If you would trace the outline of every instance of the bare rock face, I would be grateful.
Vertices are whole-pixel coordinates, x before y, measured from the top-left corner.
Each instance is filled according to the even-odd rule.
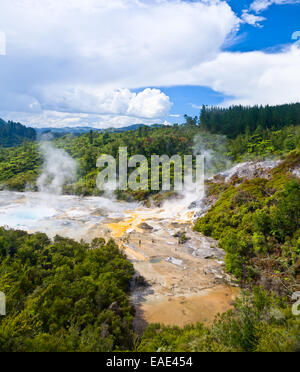
[[[261,162],[249,162],[241,163],[230,169],[222,173],[219,175],[225,177],[225,182],[229,182],[236,178],[250,179],[258,177],[265,178],[270,178],[271,176],[270,171],[278,165],[280,161],[265,161]]]

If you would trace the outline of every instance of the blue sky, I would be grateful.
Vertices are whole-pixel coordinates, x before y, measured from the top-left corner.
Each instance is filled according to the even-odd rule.
[[[267,19],[262,22],[260,27],[255,27],[246,23],[242,24],[238,33],[236,43],[224,49],[234,52],[247,52],[261,50],[270,53],[280,50],[286,45],[292,42],[291,37],[294,32],[300,29],[300,3],[296,4],[289,4],[279,5],[273,4],[263,12],[259,14]],[[171,113],[180,113],[182,117],[186,113],[192,116],[199,115],[199,109],[197,108],[203,104],[210,105],[219,105],[228,97],[207,87],[183,86],[184,87],[159,88],[168,95],[169,95],[174,103]],[[232,0],[228,2],[235,13],[241,16],[244,9],[248,9],[253,2],[252,0],[245,1],[241,0]],[[172,118],[171,121],[175,123],[178,118]],[[285,103],[283,99],[282,103]]]
[[[65,126],[119,127],[137,123],[166,123],[182,122],[184,114],[197,115],[202,104],[227,106],[231,104],[277,104],[300,101],[300,48],[291,35],[300,29],[300,0],[193,0],[64,0],[1,0],[0,11],[0,117],[9,120],[15,120],[34,127]]]

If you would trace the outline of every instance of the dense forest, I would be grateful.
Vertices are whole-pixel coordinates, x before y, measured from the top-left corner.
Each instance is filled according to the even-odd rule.
[[[48,351],[77,351],[100,352],[116,350],[127,350],[133,347],[133,338],[132,323],[134,311],[130,305],[127,294],[131,278],[134,272],[132,265],[120,251],[113,241],[106,242],[102,239],[96,239],[89,245],[58,237],[51,241],[43,234],[30,235],[21,231],[7,230],[0,228],[0,289],[5,292],[7,299],[7,316],[0,318],[0,352]]]
[[[6,122],[0,119],[0,146],[4,147],[8,147],[15,146],[22,144],[25,140],[32,141],[36,139],[36,132],[33,128],[29,128],[19,123],[14,123],[16,122],[10,121]]]
[[[212,107],[203,106],[201,111],[200,120],[200,125],[205,129],[213,133],[224,134],[231,138],[233,138],[243,133],[250,134],[254,133],[257,128],[279,130],[286,126],[296,125],[300,125],[300,103],[293,104],[289,104],[273,106],[256,106],[252,107],[234,106],[228,108]]]

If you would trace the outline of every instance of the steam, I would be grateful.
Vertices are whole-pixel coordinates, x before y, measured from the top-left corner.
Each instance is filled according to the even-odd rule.
[[[52,143],[46,141],[40,143],[40,151],[42,152],[44,160],[43,168],[41,176],[37,179],[37,184],[39,191],[46,193],[55,194],[62,194],[63,186],[67,184],[75,181],[77,177],[77,164],[75,160],[67,153],[64,150],[54,147]]]
[[[194,155],[203,155],[205,158],[205,177],[206,179],[215,175],[232,167],[233,165],[232,161],[225,155],[228,153],[227,142],[227,137],[220,135],[207,134],[209,133],[195,136],[193,149]]]
[[[227,156],[228,151],[227,144],[227,139],[225,136],[208,134],[209,133],[203,133],[202,135],[198,135],[194,137],[193,156],[200,155],[204,156],[204,179],[207,179],[215,175],[232,167],[233,163]],[[165,212],[165,217],[179,216],[183,220],[190,220],[190,212],[202,210],[205,208],[205,188],[197,187],[197,192],[192,185],[184,184],[184,189],[181,195],[181,199],[175,200],[177,201],[167,200],[163,205]]]

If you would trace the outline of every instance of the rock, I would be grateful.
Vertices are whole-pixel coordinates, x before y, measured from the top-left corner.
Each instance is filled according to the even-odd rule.
[[[183,262],[182,260],[174,258],[175,257],[168,257],[166,260],[166,261],[178,266],[181,266]]]
[[[214,258],[219,259],[223,259],[225,254],[223,250],[216,248],[205,248],[201,249],[195,249],[192,255],[203,259],[210,259]]]
[[[144,230],[153,230],[153,227],[148,224],[145,222],[144,222],[139,225],[137,227]]]
[[[243,178],[244,179],[251,179],[257,177],[266,178],[270,178],[270,171],[278,165],[281,161],[265,161],[261,162],[250,162],[240,163],[228,170],[219,174],[225,178],[225,182],[229,182],[235,179]]]

